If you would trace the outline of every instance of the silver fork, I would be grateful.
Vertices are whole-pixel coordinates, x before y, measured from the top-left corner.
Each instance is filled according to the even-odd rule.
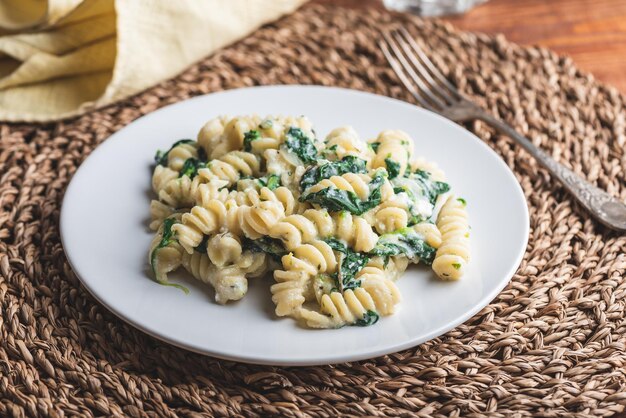
[[[606,226],[621,231],[626,231],[626,205],[599,188],[585,181],[571,170],[558,163],[547,154],[507,124],[493,116],[463,96],[440,72],[404,28],[383,33],[383,39],[379,41],[380,48],[401,81],[421,106],[456,122],[463,122],[476,119],[484,121],[500,132],[515,140],[555,177],[562,183],[565,187],[592,215]]]

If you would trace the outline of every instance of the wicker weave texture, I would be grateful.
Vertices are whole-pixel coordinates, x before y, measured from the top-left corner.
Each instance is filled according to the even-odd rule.
[[[58,219],[63,193],[73,173],[89,153],[107,137],[140,116],[167,104],[218,90],[262,84],[322,84],[365,90],[411,101],[377,49],[377,28],[403,23],[461,90],[514,126],[543,149],[587,179],[626,201],[626,100],[618,92],[579,72],[570,60],[539,48],[522,48],[497,37],[460,33],[441,23],[371,11],[361,12],[318,6],[308,7],[199,63],[180,76],[120,104],[66,122],[44,125],[0,125],[0,416],[128,415],[133,416],[484,416],[608,416],[622,411],[626,402],[626,343],[625,304],[626,238],[596,225],[527,153],[480,122],[466,125],[500,154],[519,179],[530,206],[531,237],[522,265],[504,291],[475,317],[445,335],[413,349],[367,361],[325,367],[285,368],[245,365],[199,356],[160,342],[125,324],[95,301],[80,284],[67,263],[59,238]]]

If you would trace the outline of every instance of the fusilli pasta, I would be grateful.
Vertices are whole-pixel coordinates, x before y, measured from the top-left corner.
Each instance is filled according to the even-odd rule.
[[[209,120],[199,131],[196,140],[183,139],[175,142],[168,151],[157,151],[151,185],[156,197],[150,204],[150,228],[157,232],[150,246],[149,260],[155,279],[161,284],[183,287],[168,281],[168,274],[181,266],[198,280],[213,287],[216,301],[221,304],[241,299],[247,292],[249,279],[273,272],[274,283],[270,287],[277,317],[291,316],[310,328],[336,328],[348,325],[371,326],[382,316],[393,314],[402,297],[395,283],[411,262],[431,265],[436,275],[445,280],[456,280],[464,273],[469,262],[469,228],[465,201],[452,196],[443,172],[436,164],[413,157],[414,145],[408,134],[398,130],[386,130],[365,144],[352,127],[343,127],[332,130],[323,141],[318,139],[311,123],[306,117],[253,116],[222,117]]]

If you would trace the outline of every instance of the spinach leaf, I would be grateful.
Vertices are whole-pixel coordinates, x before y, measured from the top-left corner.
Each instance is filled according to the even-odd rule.
[[[306,136],[306,135],[302,129],[295,127],[290,127],[286,134],[286,145],[289,150],[295,153],[302,162],[306,164],[316,163],[318,151],[312,139]]]
[[[201,253],[206,253],[208,244],[209,236],[204,236],[201,242],[198,246],[194,248],[195,251]]]
[[[380,142],[371,142],[373,143],[368,143],[368,145],[374,152],[375,153],[379,152],[378,151],[379,145],[380,147]]]
[[[243,250],[248,250],[254,252],[264,252],[268,254],[273,258],[278,261],[287,253],[282,242],[278,239],[268,237],[264,237],[259,239],[255,240],[244,238],[243,245]]]
[[[379,321],[379,316],[376,312],[371,310],[367,310],[367,312],[362,316],[364,317],[356,321],[353,325],[356,326],[369,326],[374,324]]]
[[[385,180],[384,170],[377,172],[372,180],[369,184],[370,194],[367,200],[363,201],[353,192],[342,190],[332,187],[325,188],[316,192],[301,195],[299,201],[306,202],[315,203],[331,211],[340,211],[345,210],[356,215],[360,215],[375,207],[381,203],[381,188]]]
[[[389,174],[389,178],[392,179],[398,176],[400,172],[401,167],[399,163],[390,158],[386,158],[385,161],[386,167]]]
[[[349,250],[346,244],[342,241],[334,237],[328,237],[324,239],[323,240],[334,250],[346,254]]]
[[[184,163],[182,168],[179,173],[179,177],[187,176],[192,179],[196,176],[199,169],[204,168],[208,165],[207,164],[195,158],[188,158]]]
[[[251,152],[252,149],[251,146],[252,141],[257,140],[261,138],[260,132],[257,130],[250,130],[244,134],[244,150],[247,152]]]
[[[425,196],[429,199],[430,203],[434,205],[436,200],[439,195],[447,192],[451,189],[448,183],[438,181],[434,181],[430,179],[430,173],[422,170],[416,170],[415,172],[408,175],[408,178],[418,184],[418,185],[423,191]]]
[[[369,256],[363,253],[360,253],[349,250],[341,258],[341,263],[337,277],[341,292],[345,291],[345,290],[358,288],[361,284],[360,280],[355,279],[355,275],[369,262]]]
[[[351,249],[342,241],[334,237],[327,237],[324,240],[332,249],[341,253],[339,271],[332,276],[337,280],[339,287],[339,291],[343,292],[343,291],[360,287],[360,280],[356,280],[355,276],[369,261],[369,254],[356,252]]]
[[[421,235],[416,232],[411,228],[404,228],[392,233],[386,234],[380,237],[375,247],[370,252],[371,255],[388,258],[388,257],[402,254],[411,259],[418,258],[427,265],[431,265],[436,253],[436,249],[427,244]]]
[[[161,240],[158,244],[153,250],[150,256],[151,266],[154,275],[156,280],[159,284],[167,286],[171,286],[183,290],[187,295],[189,291],[185,286],[178,284],[165,281],[158,278],[156,271],[157,254],[159,250],[169,245],[175,241],[174,233],[172,230],[172,226],[177,223],[176,219],[172,218],[166,218],[163,223],[163,231]]]
[[[346,156],[340,161],[330,161],[319,165],[313,166],[306,170],[301,179],[300,184],[301,191],[304,191],[308,188],[318,183],[323,179],[327,179],[333,176],[339,176],[348,173],[367,173],[366,165],[366,161],[355,156]]]
[[[360,200],[357,195],[353,192],[337,189],[333,187],[329,187],[318,191],[301,196],[299,201],[306,202],[315,203],[331,211],[339,211],[346,210],[354,214],[361,214]]]
[[[270,189],[270,190],[274,190],[277,188],[281,186],[281,177],[275,174],[270,174],[269,176],[263,177],[258,178],[258,181],[261,186],[262,187],[266,187]]]
[[[160,150],[157,150],[157,151],[154,158],[157,165],[167,166],[168,162],[168,156],[170,151],[177,146],[181,144],[190,143],[196,142],[194,140],[190,139],[182,139],[177,141],[170,147],[170,149],[164,152]]]

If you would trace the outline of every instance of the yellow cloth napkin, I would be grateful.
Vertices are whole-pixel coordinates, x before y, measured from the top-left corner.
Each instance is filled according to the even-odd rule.
[[[3,0],[0,4],[0,121],[48,121],[74,116],[132,95],[176,74],[208,54],[246,35],[260,26],[294,10],[307,0]]]

